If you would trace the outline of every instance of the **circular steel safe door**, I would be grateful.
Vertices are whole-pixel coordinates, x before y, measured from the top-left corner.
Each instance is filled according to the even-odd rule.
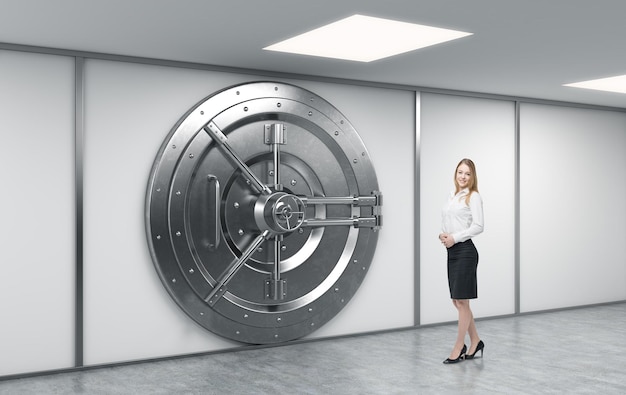
[[[375,172],[364,144],[348,120],[328,102],[307,90],[288,84],[272,82],[254,82],[227,88],[204,99],[184,115],[165,140],[153,165],[147,193],[146,222],[149,245],[154,264],[165,287],[181,308],[201,326],[221,336],[243,342],[261,344],[288,341],[310,333],[334,317],[355,293],[369,267],[375,250],[381,219],[382,196],[379,192]]]

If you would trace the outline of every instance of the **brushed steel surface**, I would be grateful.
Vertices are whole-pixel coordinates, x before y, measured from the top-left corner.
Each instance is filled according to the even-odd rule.
[[[146,223],[148,242],[154,264],[165,287],[177,304],[197,323],[218,335],[242,342],[261,344],[287,341],[307,335],[335,316],[355,294],[372,262],[381,222],[381,197],[374,169],[364,144],[349,121],[327,101],[311,92],[292,85],[274,82],[252,82],[224,89],[209,96],[193,107],[171,130],[156,157],[150,176],[146,199]]]

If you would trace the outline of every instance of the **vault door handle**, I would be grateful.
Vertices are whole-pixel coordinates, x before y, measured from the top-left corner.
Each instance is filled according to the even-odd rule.
[[[220,216],[221,196],[219,180],[215,175],[207,175],[207,185],[206,190],[207,194],[205,215],[203,222],[206,230],[207,240],[207,247],[211,250],[217,249],[221,238],[220,231],[221,225]]]

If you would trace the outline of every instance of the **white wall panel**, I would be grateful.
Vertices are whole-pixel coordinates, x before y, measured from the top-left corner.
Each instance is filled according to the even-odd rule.
[[[521,108],[520,141],[521,154],[520,181],[521,195],[520,251],[521,311],[532,311],[622,300],[626,299],[626,226],[626,216],[624,172],[626,168],[626,113],[531,104],[523,104]]]
[[[1,182],[0,205],[0,376],[20,373],[72,367],[74,363],[75,228],[74,197],[74,58],[6,51],[0,51],[0,178]]]
[[[464,157],[472,159],[477,167],[478,185],[484,204],[485,232],[473,239],[479,252],[478,279],[478,299],[472,302],[472,308],[476,317],[509,314],[513,313],[515,300],[514,285],[515,258],[514,254],[515,132],[515,107],[513,102],[435,94],[421,93],[420,164],[420,219],[420,296],[421,324],[427,324],[457,320],[457,312],[451,303],[447,280],[446,250],[438,240],[441,221],[441,210],[450,192],[454,190],[453,176],[457,163]]]
[[[144,219],[144,200],[150,169],[162,142],[172,127],[189,108],[209,94],[233,84],[268,78],[163,67],[90,60],[86,62],[85,207],[85,364],[96,364],[222,349],[239,346],[201,328],[180,310],[163,287],[152,264],[146,241]],[[378,172],[379,182],[385,197],[385,224],[371,270],[361,288],[342,312],[313,336],[329,336],[412,325],[413,319],[413,254],[412,250],[413,226],[413,95],[405,92],[286,80],[311,90],[333,104],[353,123],[363,138]],[[393,295],[395,308],[389,308],[390,301],[381,296],[381,289]],[[410,247],[398,250],[398,245]]]

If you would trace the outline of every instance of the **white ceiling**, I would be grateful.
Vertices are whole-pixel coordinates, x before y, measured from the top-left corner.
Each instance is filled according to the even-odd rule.
[[[262,0],[0,0],[0,43],[25,45],[133,56],[318,76],[560,101],[626,108],[626,95],[564,87],[564,83],[626,74],[626,0]],[[440,45],[369,63],[362,63],[288,54],[261,50],[268,45],[356,13],[472,32],[471,36]]]

